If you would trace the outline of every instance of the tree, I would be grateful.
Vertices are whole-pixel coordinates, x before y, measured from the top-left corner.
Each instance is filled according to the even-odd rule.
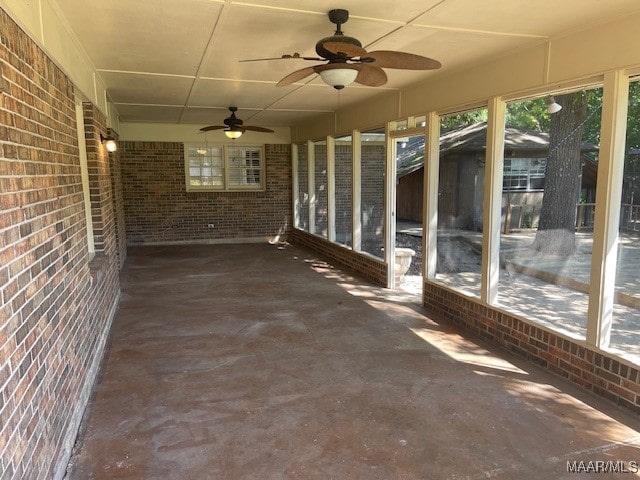
[[[531,100],[519,102],[509,103],[506,110],[506,126],[513,127],[540,132],[549,132],[550,116],[547,112],[547,101],[543,98],[539,98]]]
[[[488,112],[486,108],[481,109],[472,110],[454,114],[441,117],[440,121],[441,123],[441,134],[445,133],[458,128],[482,122],[486,122]]]
[[[575,235],[576,205],[579,198],[582,163],[581,158],[581,148],[583,132],[587,118],[587,104],[588,92],[580,91],[555,97],[557,101],[563,108],[551,117],[549,150],[546,168],[544,193],[540,215],[539,225],[532,248],[540,252],[566,256],[575,251]]]

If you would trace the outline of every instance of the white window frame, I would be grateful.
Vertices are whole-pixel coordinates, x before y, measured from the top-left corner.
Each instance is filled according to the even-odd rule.
[[[521,192],[544,191],[544,180],[546,172],[546,157],[510,157],[504,159],[503,176],[503,192]],[[512,164],[514,160],[521,163],[527,162],[529,164],[521,169],[514,169]],[[520,189],[516,184],[514,187],[513,179],[517,179],[517,181],[524,180],[526,184]],[[542,188],[537,188],[533,186],[534,181],[542,179],[543,184]],[[505,182],[509,182],[508,186]]]
[[[264,191],[266,183],[265,178],[265,162],[264,147],[257,145],[233,145],[190,143],[184,143],[184,150],[185,184],[187,191],[194,192],[255,192]],[[210,152],[216,149],[220,150],[222,174],[222,184],[216,185],[192,185],[191,182],[192,177],[190,168],[191,164],[190,150],[193,148],[201,149]],[[232,184],[232,172],[237,168],[232,164],[235,152],[242,150],[254,151],[258,153],[258,161],[259,165],[255,167],[247,165],[244,166],[245,170],[251,170],[253,174],[258,174],[259,178],[257,182],[244,184]],[[244,172],[248,177],[248,173]]]

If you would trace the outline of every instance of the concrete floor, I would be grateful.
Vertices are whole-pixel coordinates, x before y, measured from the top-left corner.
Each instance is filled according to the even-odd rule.
[[[437,479],[574,479],[594,476],[567,472],[567,461],[621,461],[629,471],[640,458],[640,420],[499,349],[470,340],[426,314],[406,296],[369,285],[325,264],[308,252],[294,247],[257,244],[133,248],[122,275],[123,299],[114,325],[112,343],[68,469],[67,479]],[[631,478],[630,474],[608,474],[601,478]]]

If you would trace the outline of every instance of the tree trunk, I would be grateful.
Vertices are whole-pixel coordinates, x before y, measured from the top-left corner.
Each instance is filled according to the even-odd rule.
[[[581,172],[582,168],[581,149],[583,125],[586,115],[586,99],[583,92],[576,92],[556,97],[556,101],[564,108],[551,116],[549,152],[546,167],[544,192],[538,229],[532,248],[543,253],[567,256],[575,250],[575,236],[576,206],[579,200],[581,185]]]

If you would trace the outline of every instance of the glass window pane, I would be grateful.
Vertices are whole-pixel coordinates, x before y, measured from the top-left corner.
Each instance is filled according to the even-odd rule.
[[[315,210],[316,214],[315,221],[315,233],[325,238],[327,237],[328,206],[327,185],[327,155],[326,140],[319,142],[314,142],[315,166]]]
[[[498,292],[498,304],[507,309],[577,338],[585,339],[595,203],[595,182],[598,164],[597,149],[599,141],[602,89],[591,89],[554,96],[563,109],[553,114],[548,113],[546,97],[507,104],[507,121],[505,137],[505,158],[511,158],[509,169],[505,169],[505,187],[502,198],[503,218],[500,252],[501,263]]]
[[[344,136],[335,139],[335,205],[336,211],[335,215],[336,229],[336,242],[348,246],[352,246],[352,203],[353,199],[352,192],[353,173],[352,164],[352,140],[351,136]]]
[[[479,297],[481,278],[481,256],[486,138],[486,129],[487,109],[479,109],[441,117],[438,208],[437,253],[436,279],[454,288]]]
[[[254,188],[259,188],[261,183],[261,169],[252,168],[260,165],[262,154],[261,149],[253,147],[228,147],[227,153],[228,167],[228,174],[229,188],[241,188],[245,189]]]
[[[628,103],[627,132],[620,212],[618,247],[618,260],[616,276],[616,294],[613,312],[613,326],[611,332],[610,348],[622,356],[640,364],[640,281],[637,273],[640,269],[640,198],[640,81],[633,81],[630,85]]]
[[[298,198],[299,204],[298,206],[299,216],[297,228],[309,232],[309,200],[308,177],[308,167],[307,142],[298,144]]]
[[[361,133],[361,226],[362,250],[380,258],[384,258],[384,186],[386,153],[385,148],[386,140],[384,127]]]

